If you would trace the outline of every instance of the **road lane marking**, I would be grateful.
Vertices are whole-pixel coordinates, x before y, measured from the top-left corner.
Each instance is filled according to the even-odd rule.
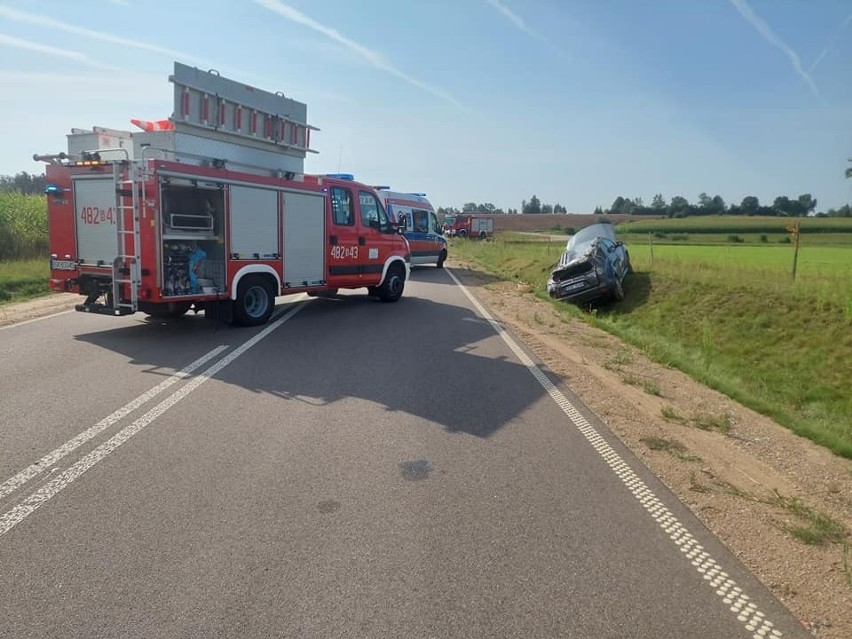
[[[37,476],[71,452],[117,422],[179,381],[188,377],[191,372],[229,348],[225,345],[220,345],[138,397],[89,428],[46,455],[36,462],[14,476],[0,484],[0,499],[13,492],[31,479]]]
[[[151,410],[92,451],[59,475],[48,482],[15,507],[0,516],[0,537],[10,530],[95,465],[200,386],[278,328],[302,309],[306,305],[298,304],[284,314],[276,321],[204,371]]]
[[[450,276],[484,319],[488,322],[519,360],[540,384],[617,476],[690,562],[748,631],[753,633],[753,639],[776,639],[783,636],[749,598],[729,575],[698,542],[688,530],[671,512],[655,494],[520,347],[505,330],[449,269],[445,269]]]

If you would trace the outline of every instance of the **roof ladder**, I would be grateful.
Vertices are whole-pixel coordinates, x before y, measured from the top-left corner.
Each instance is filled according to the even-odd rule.
[[[116,315],[125,315],[138,311],[138,293],[141,282],[140,255],[140,210],[141,200],[138,187],[135,180],[135,166],[130,160],[113,163],[113,168],[116,198],[117,255],[113,262],[112,271],[112,306]],[[128,296],[122,297],[122,284],[128,284]]]

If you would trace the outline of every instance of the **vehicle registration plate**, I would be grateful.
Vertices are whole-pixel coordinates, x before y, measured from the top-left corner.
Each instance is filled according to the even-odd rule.
[[[575,290],[581,288],[585,285],[585,281],[578,281],[576,282],[572,282],[565,285],[563,287],[564,290]]]
[[[50,268],[53,270],[76,270],[76,265],[74,261],[68,260],[62,260],[50,259]]]

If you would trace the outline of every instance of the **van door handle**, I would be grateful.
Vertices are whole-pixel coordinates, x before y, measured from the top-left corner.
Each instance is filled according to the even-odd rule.
[[[359,236],[358,243],[362,246],[366,245],[366,240],[365,236]]]
[[[331,245],[337,245],[338,243],[338,239],[336,235],[330,235],[329,237],[329,241]]]

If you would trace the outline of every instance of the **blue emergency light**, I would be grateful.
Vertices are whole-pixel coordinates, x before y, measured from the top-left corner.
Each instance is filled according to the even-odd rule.
[[[326,177],[334,178],[339,179],[350,181],[354,181],[354,175],[346,173],[333,173],[331,174],[326,174]]]

